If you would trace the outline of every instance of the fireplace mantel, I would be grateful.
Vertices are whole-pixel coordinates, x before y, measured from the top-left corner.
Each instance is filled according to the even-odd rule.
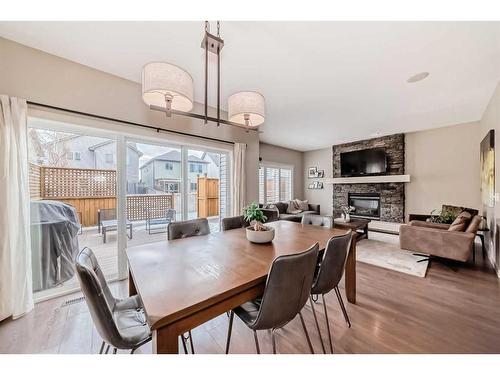
[[[324,179],[324,183],[331,184],[361,184],[384,183],[406,183],[410,182],[410,175],[406,174],[402,175],[386,175],[374,176],[352,177],[344,177],[330,178]]]

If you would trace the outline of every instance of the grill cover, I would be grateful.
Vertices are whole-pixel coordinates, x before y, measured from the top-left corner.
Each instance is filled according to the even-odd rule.
[[[80,228],[79,219],[74,207],[58,201],[41,200],[31,202],[31,245],[32,255],[33,289],[35,291],[44,290],[53,287],[66,281],[72,278],[75,272],[74,261],[78,251],[78,232]]]

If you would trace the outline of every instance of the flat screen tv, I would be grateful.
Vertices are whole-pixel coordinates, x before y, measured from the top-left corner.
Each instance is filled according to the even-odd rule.
[[[346,152],[340,154],[341,172],[342,177],[362,176],[373,175],[378,175],[386,173],[387,167],[387,156],[384,148],[375,148],[371,149],[367,149],[358,151]]]

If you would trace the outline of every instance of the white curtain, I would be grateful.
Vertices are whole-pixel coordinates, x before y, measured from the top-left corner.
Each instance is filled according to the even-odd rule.
[[[16,318],[21,316],[33,308],[30,237],[30,200],[28,180],[27,133],[27,105],[26,100],[0,94],[0,320],[10,316]]]
[[[233,153],[234,166],[233,169],[233,184],[232,205],[233,215],[241,215],[244,207],[246,203],[245,198],[245,185],[246,181],[245,180],[246,172],[245,168],[246,156],[246,144],[239,143],[235,143]]]

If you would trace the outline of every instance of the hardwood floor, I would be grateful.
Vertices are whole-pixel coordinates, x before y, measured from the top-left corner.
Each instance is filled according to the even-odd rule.
[[[500,353],[500,282],[492,269],[482,257],[478,246],[475,264],[459,265],[455,271],[443,264],[432,263],[424,279],[384,269],[358,262],[358,292],[356,305],[346,304],[352,323],[352,328],[347,328],[334,293],[327,294],[327,302],[336,353]],[[0,323],[0,353],[98,353],[101,339],[93,325],[84,301],[64,306],[65,301],[80,296],[75,294],[37,304],[34,311],[15,321],[7,320]],[[224,353],[229,318],[225,314],[193,330],[196,353]],[[308,347],[298,317],[288,325],[277,332],[277,345],[279,353],[308,353]],[[252,332],[235,317],[230,353],[256,353]],[[321,348],[309,304],[303,313],[316,352],[320,354]],[[262,353],[272,353],[270,332],[259,332]],[[123,281],[111,284],[113,293],[123,296],[127,294],[127,283]],[[316,309],[325,341],[327,345],[323,308],[319,302]],[[151,353],[151,345],[147,344],[136,353]]]

